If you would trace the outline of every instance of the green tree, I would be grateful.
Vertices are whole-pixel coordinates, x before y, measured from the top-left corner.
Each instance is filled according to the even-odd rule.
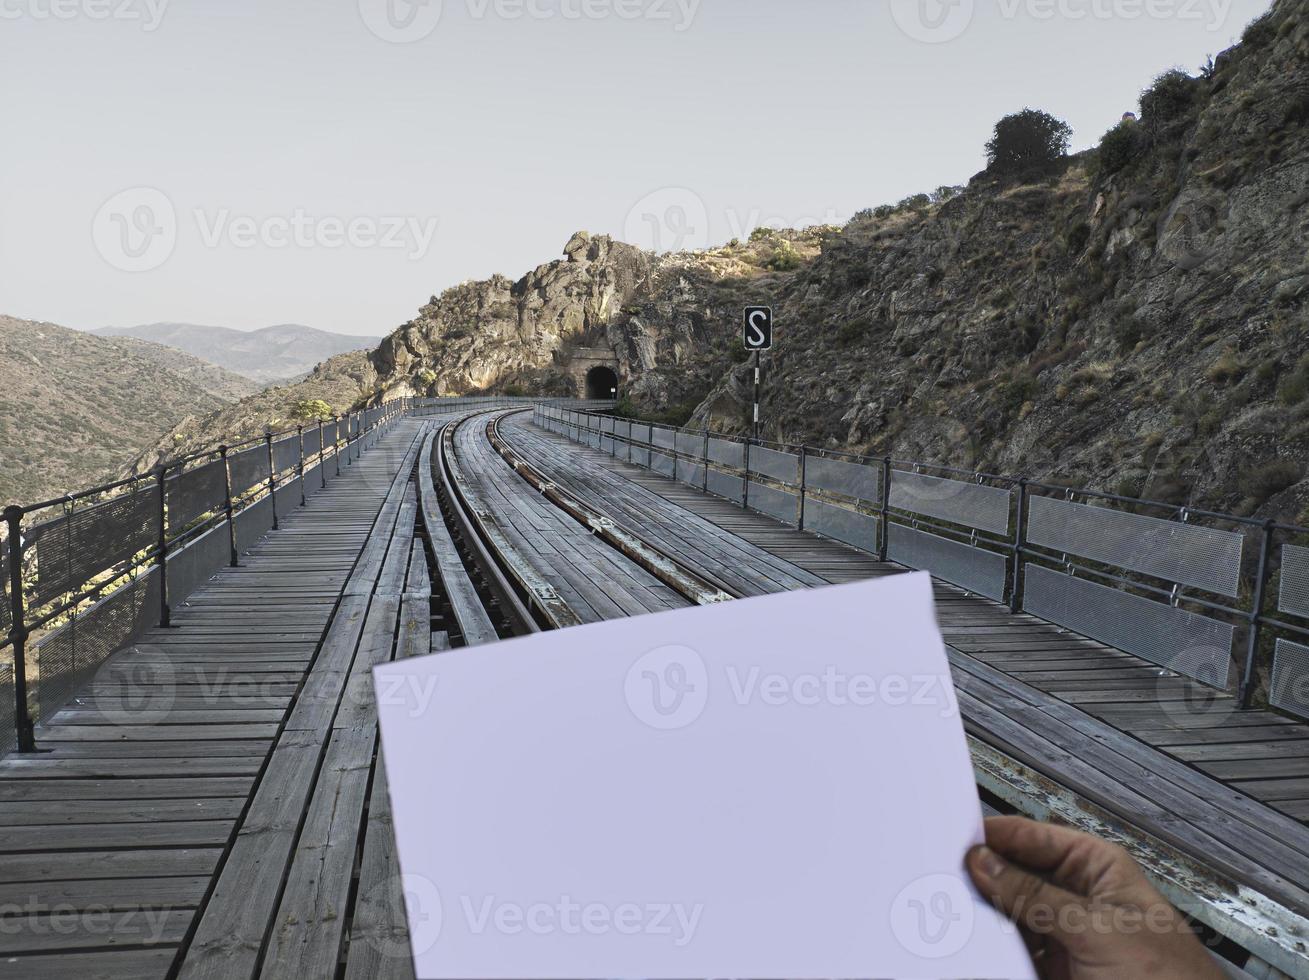
[[[1056,162],[1066,154],[1071,139],[1072,131],[1068,124],[1042,111],[1026,108],[1020,112],[1005,116],[996,124],[993,137],[986,145],[989,168],[998,173],[1016,173],[1032,169],[1046,167]]]

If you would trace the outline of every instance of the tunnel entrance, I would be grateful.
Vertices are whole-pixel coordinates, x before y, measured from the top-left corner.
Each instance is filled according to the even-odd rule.
[[[585,397],[590,400],[617,400],[618,377],[615,372],[608,367],[598,366],[587,371],[585,386]]]

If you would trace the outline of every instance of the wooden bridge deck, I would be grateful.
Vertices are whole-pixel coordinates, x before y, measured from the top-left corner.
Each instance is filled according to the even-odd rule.
[[[311,977],[336,975],[338,957],[349,949],[348,976],[402,976],[409,963],[406,943],[393,941],[400,912],[383,780],[375,769],[376,726],[366,672],[379,659],[428,651],[426,566],[410,574],[414,503],[404,473],[414,459],[420,422],[402,421],[360,460],[290,514],[233,569],[225,569],[173,611],[174,628],[150,631],[134,647],[113,656],[81,695],[37,732],[42,754],[0,760],[0,978]],[[364,852],[357,905],[349,901],[360,839]]]
[[[173,629],[153,631],[109,662],[86,691],[38,732],[43,755],[0,759],[0,978],[406,978],[412,974],[370,683],[374,664],[431,651],[431,584],[414,526],[417,504],[409,475],[429,422],[407,419],[254,549],[239,569],[224,570],[175,611]],[[1250,784],[1279,783],[1278,795],[1293,793],[1298,776],[1233,778],[1201,769],[1230,760],[1187,757],[1220,745],[1242,764],[1248,747],[1302,746],[1309,730],[1266,714],[1186,714],[1177,695],[1191,691],[1137,660],[941,584],[937,597],[969,732],[1209,867],[1303,915],[1309,908],[1309,830],[1293,819],[1303,797],[1282,796],[1283,814],[1251,795]],[[502,429],[517,450],[590,506],[751,595],[898,572],[902,570],[514,421]],[[456,450],[472,505],[494,520],[516,552],[591,621],[686,604],[684,600],[545,501],[496,454],[478,423],[457,432]],[[1298,747],[1277,758],[1297,761]]]
[[[1306,914],[1309,910],[1309,830],[1298,820],[1309,812],[1309,727],[1266,711],[1238,712],[1232,699],[1131,656],[939,581],[936,587],[939,614],[968,729],[974,735],[1178,849]],[[520,413],[501,422],[501,435],[542,474],[639,535],[663,542],[692,562],[713,570],[734,563],[744,591],[752,595],[813,582],[830,583],[904,571],[839,543],[810,534],[534,426]]]

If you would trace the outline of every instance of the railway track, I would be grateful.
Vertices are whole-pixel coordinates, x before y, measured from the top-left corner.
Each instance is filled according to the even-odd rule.
[[[1298,976],[1305,942],[1309,939],[1296,888],[1263,890],[1268,883],[1258,869],[1234,854],[1224,861],[1191,846],[1184,835],[1144,830],[1102,785],[1065,781],[1045,767],[1043,753],[1030,751],[983,715],[973,718],[966,709],[963,720],[973,758],[983,807],[990,812],[1016,812],[1073,825],[1124,845],[1137,857],[1164,893],[1208,932],[1215,946],[1221,938],[1253,952],[1258,957]],[[486,437],[498,455],[539,494],[616,551],[656,577],[692,604],[720,602],[750,594],[652,540],[654,535],[602,511],[604,501],[591,496],[591,503],[553,480],[518,451],[501,431],[501,421],[517,413],[501,411],[486,419],[478,415],[456,424],[483,424]],[[966,705],[972,707],[977,682],[969,659],[950,649],[952,665],[962,672],[959,681]],[[447,444],[454,430],[453,425],[445,433]],[[492,515],[481,515],[493,526]]]

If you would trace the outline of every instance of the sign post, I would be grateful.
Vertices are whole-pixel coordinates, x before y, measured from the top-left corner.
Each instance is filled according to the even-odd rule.
[[[773,311],[771,307],[753,306],[745,309],[743,329],[743,343],[746,350],[754,353],[754,393],[753,416],[753,438],[758,439],[760,418],[759,411],[759,394],[761,375],[760,361],[762,351],[771,350],[773,343]]]

